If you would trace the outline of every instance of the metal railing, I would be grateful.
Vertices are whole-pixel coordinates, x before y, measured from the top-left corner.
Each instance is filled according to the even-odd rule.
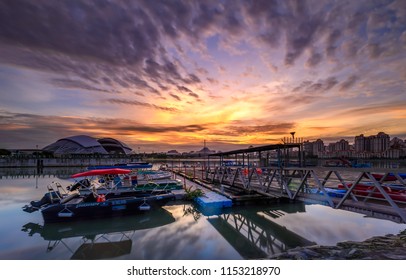
[[[213,168],[207,167],[205,171],[205,180],[212,183],[223,184],[233,188],[249,191],[254,191],[265,196],[284,197],[293,200],[299,199],[304,200],[308,199],[320,201],[336,209],[345,208],[344,206],[358,207],[374,211],[397,215],[406,224],[406,170],[375,169],[369,168],[362,169],[354,168],[315,167],[311,168],[280,168],[276,167],[258,168],[253,167],[244,168],[217,167]]]

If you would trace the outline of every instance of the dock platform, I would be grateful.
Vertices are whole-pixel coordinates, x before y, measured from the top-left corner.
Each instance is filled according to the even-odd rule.
[[[228,198],[213,191],[208,191],[210,192],[206,192],[203,196],[197,198],[196,201],[200,206],[205,207],[216,207],[220,208],[231,207],[232,205],[232,200]]]

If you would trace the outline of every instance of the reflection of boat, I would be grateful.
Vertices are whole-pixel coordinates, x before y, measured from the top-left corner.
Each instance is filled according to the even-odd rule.
[[[356,185],[352,191],[353,194],[363,196],[368,196],[376,198],[385,199],[384,195],[375,187],[374,183],[370,182],[364,182]],[[398,201],[406,202],[406,189],[403,185],[397,184],[385,184],[381,185],[383,189],[393,200]],[[341,184],[337,186],[340,189],[346,190],[345,186]],[[352,186],[352,184],[348,184],[348,188]]]
[[[76,238],[81,238],[83,242],[72,255],[71,259],[98,259],[113,258],[131,253],[132,243],[131,236],[135,231],[154,228],[167,225],[176,221],[171,213],[162,208],[155,211],[146,213],[142,215],[114,218],[99,220],[91,220],[85,223],[78,222],[56,223],[46,223],[42,225],[35,223],[27,223],[22,227],[22,231],[27,232],[30,237],[38,233],[44,240],[49,241],[47,251],[51,251],[57,244],[62,243],[67,244],[69,239]]]
[[[55,191],[52,187],[48,187],[48,191],[40,201],[32,201],[30,205],[27,205],[22,209],[27,212],[41,211],[45,222],[55,222],[94,218],[103,218],[111,216],[119,216],[127,214],[133,214],[147,211],[153,208],[157,208],[165,204],[169,201],[175,199],[175,195],[169,191],[163,190],[140,191],[129,187],[120,189],[114,188],[110,189],[102,188],[98,189],[88,181],[84,180],[79,181],[80,185],[77,190],[71,188],[69,193],[62,194],[59,189]],[[95,170],[74,175],[72,177],[80,177],[84,175],[90,175],[96,172],[98,176],[103,174],[102,170]],[[104,169],[105,175],[118,174],[120,169]],[[128,173],[128,170],[124,170],[123,173]],[[57,187],[63,189],[59,184]],[[88,184],[82,183],[87,182]]]
[[[90,260],[101,259],[109,259],[120,256],[129,254],[131,253],[132,241],[131,239],[127,239],[123,240],[111,242],[93,243],[83,243],[75,252],[70,259],[77,260],[87,260],[92,259]]]

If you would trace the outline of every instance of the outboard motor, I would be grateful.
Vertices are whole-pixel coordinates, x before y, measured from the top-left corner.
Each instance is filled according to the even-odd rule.
[[[61,197],[61,195],[59,191],[51,191],[47,193],[39,200],[30,202],[30,205],[25,205],[23,208],[24,211],[30,213],[31,213],[40,209],[43,205],[57,203],[60,201]]]

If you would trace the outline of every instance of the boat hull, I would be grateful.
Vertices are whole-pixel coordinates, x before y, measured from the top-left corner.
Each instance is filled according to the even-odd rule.
[[[101,202],[93,201],[87,202],[83,200],[76,203],[65,202],[67,203],[57,203],[49,205],[41,210],[41,212],[45,223],[58,222],[102,218],[135,214],[139,214],[163,206],[168,202],[175,199],[175,195],[171,193],[163,193],[165,194],[153,195],[145,194],[145,196],[123,197],[113,197]]]
[[[375,187],[373,183],[361,183],[356,185],[352,191],[353,194],[361,196],[367,196],[380,199],[385,199],[384,195],[376,188]],[[386,194],[390,197],[395,201],[406,202],[406,189],[403,188],[398,185],[382,185],[383,190],[387,193]],[[344,185],[339,185],[338,188],[341,189],[345,189]],[[352,187],[352,183],[347,186]]]

